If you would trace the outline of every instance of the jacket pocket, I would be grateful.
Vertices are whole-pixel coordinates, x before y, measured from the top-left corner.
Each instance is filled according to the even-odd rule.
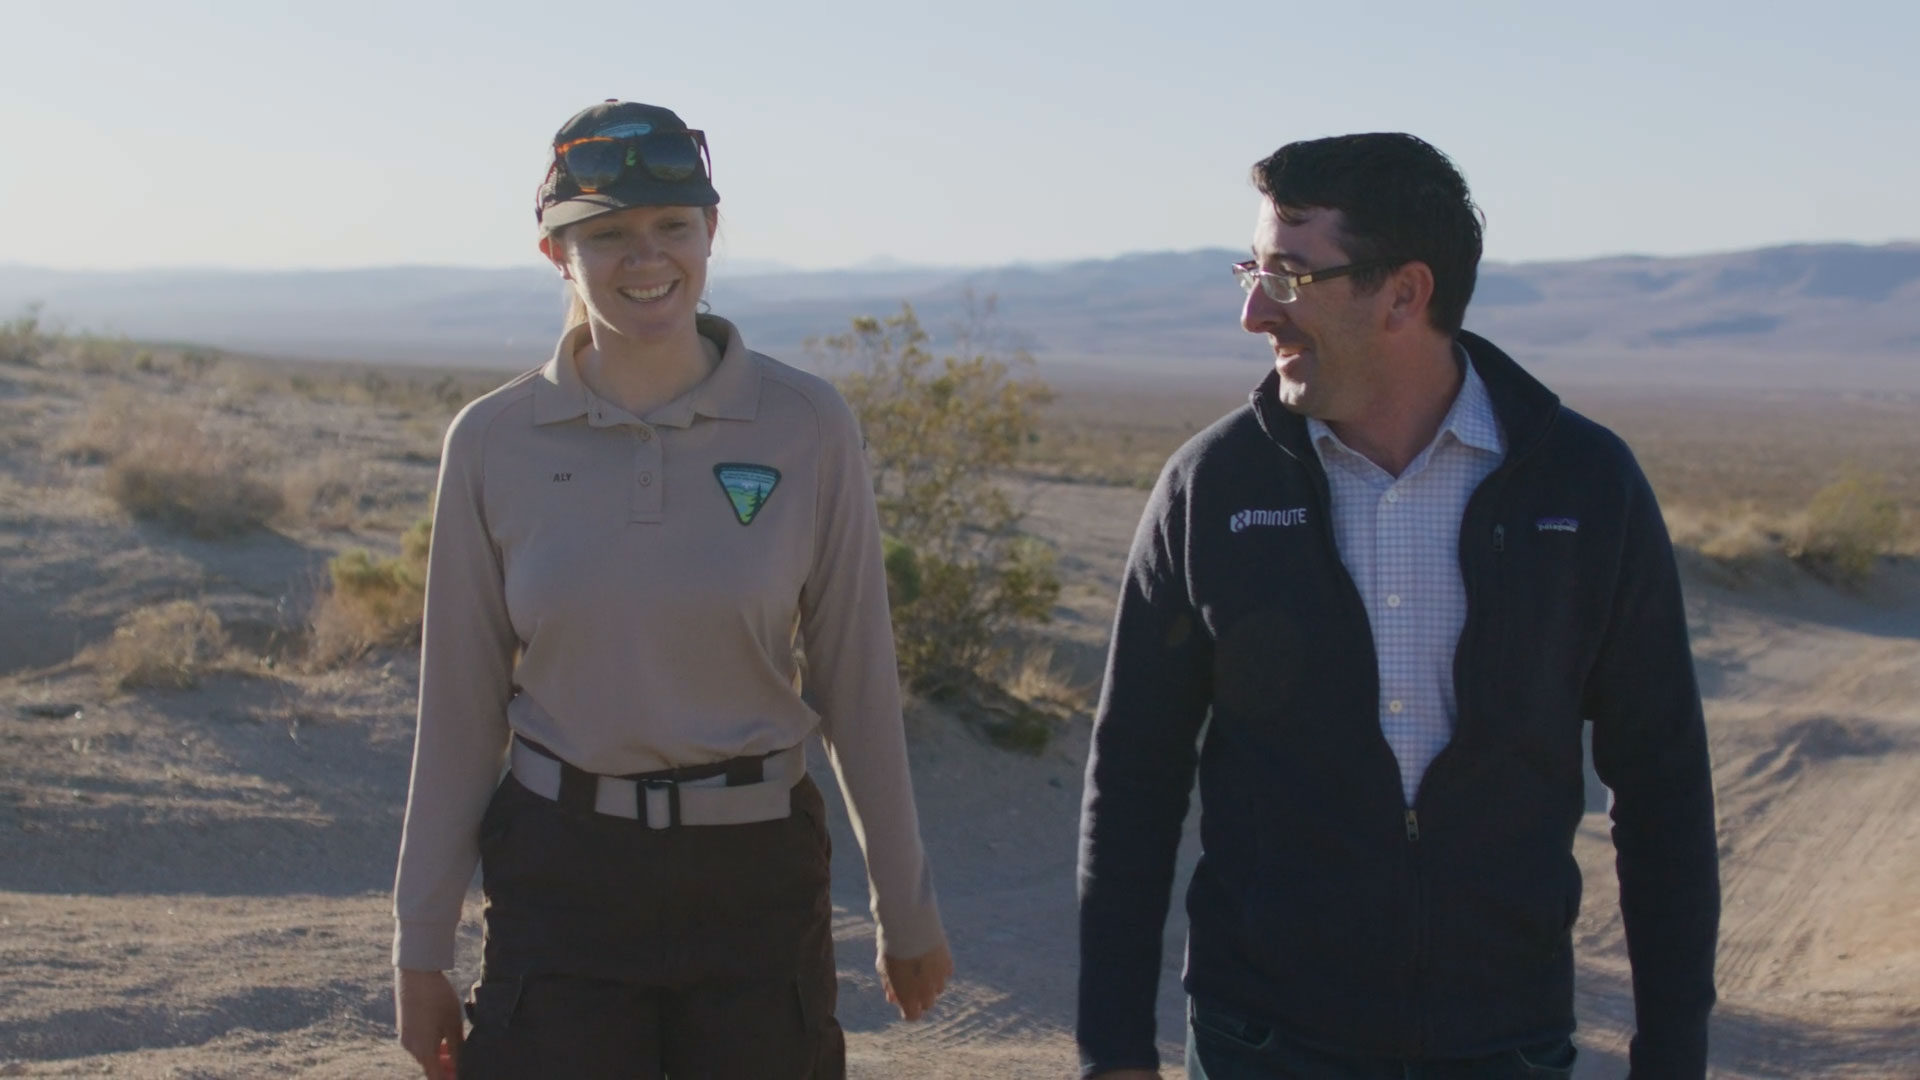
[[[1196,999],[1190,1002],[1189,1021],[1197,1033],[1230,1043],[1243,1049],[1254,1051],[1265,1050],[1273,1041],[1276,1033],[1273,1027],[1231,1010],[1204,1003]]]
[[[464,1010],[475,1028],[505,1029],[509,1024],[519,1004],[524,980],[520,977],[490,979],[474,984]]]
[[[1510,1052],[1525,1071],[1523,1075],[1540,1080],[1551,1080],[1562,1077],[1571,1077],[1579,1053],[1570,1040],[1564,1038],[1516,1049]]]

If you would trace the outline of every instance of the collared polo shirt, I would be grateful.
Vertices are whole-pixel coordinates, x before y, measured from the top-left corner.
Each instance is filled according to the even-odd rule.
[[[1397,478],[1343,442],[1324,421],[1308,418],[1309,435],[1328,477],[1335,537],[1341,558],[1361,596],[1373,634],[1379,671],[1381,729],[1397,760],[1407,806],[1412,806],[1427,767],[1450,740],[1458,714],[1452,662],[1466,616],[1466,594],[1459,561],[1459,534],[1470,495],[1505,458],[1506,442],[1483,382],[1463,355],[1464,381],[1434,439]]]
[[[573,359],[587,328],[565,334],[548,363],[472,403],[453,421],[444,450],[428,575],[418,728],[410,796],[396,883],[396,965],[426,970],[450,968],[462,900],[478,859],[478,823],[501,771],[510,733],[516,730],[590,773],[629,774],[781,750],[818,730],[827,742],[866,858],[882,950],[894,956],[918,956],[944,941],[912,797],[874,499],[855,418],[831,384],[746,348],[736,327],[702,315],[699,332],[721,345],[722,359],[708,377],[683,395],[638,417],[599,397],[581,380]],[[801,696],[794,647],[797,632],[805,647],[810,705]]]

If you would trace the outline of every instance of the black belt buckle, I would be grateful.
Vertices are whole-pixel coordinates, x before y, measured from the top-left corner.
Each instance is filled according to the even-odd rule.
[[[639,795],[641,816],[649,828],[669,829],[681,825],[681,817],[679,783],[670,779],[646,779],[638,782],[642,790]],[[650,801],[647,797],[647,793],[656,790],[664,790],[667,795],[668,809],[667,820],[664,824],[656,826],[650,819]]]

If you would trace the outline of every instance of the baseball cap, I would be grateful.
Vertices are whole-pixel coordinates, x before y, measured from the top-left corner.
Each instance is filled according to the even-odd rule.
[[[611,99],[578,112],[554,136],[552,162],[537,195],[536,218],[545,233],[595,216],[638,206],[714,206],[721,200],[712,183],[704,133],[687,127],[673,111],[662,107]]]

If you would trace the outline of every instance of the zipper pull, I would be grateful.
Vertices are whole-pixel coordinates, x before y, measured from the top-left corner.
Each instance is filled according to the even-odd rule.
[[[1405,814],[1405,822],[1408,842],[1417,842],[1420,836],[1416,810],[1408,809]]]
[[[1505,548],[1505,532],[1503,524],[1496,524],[1493,528],[1493,549],[1497,552],[1503,552]]]

